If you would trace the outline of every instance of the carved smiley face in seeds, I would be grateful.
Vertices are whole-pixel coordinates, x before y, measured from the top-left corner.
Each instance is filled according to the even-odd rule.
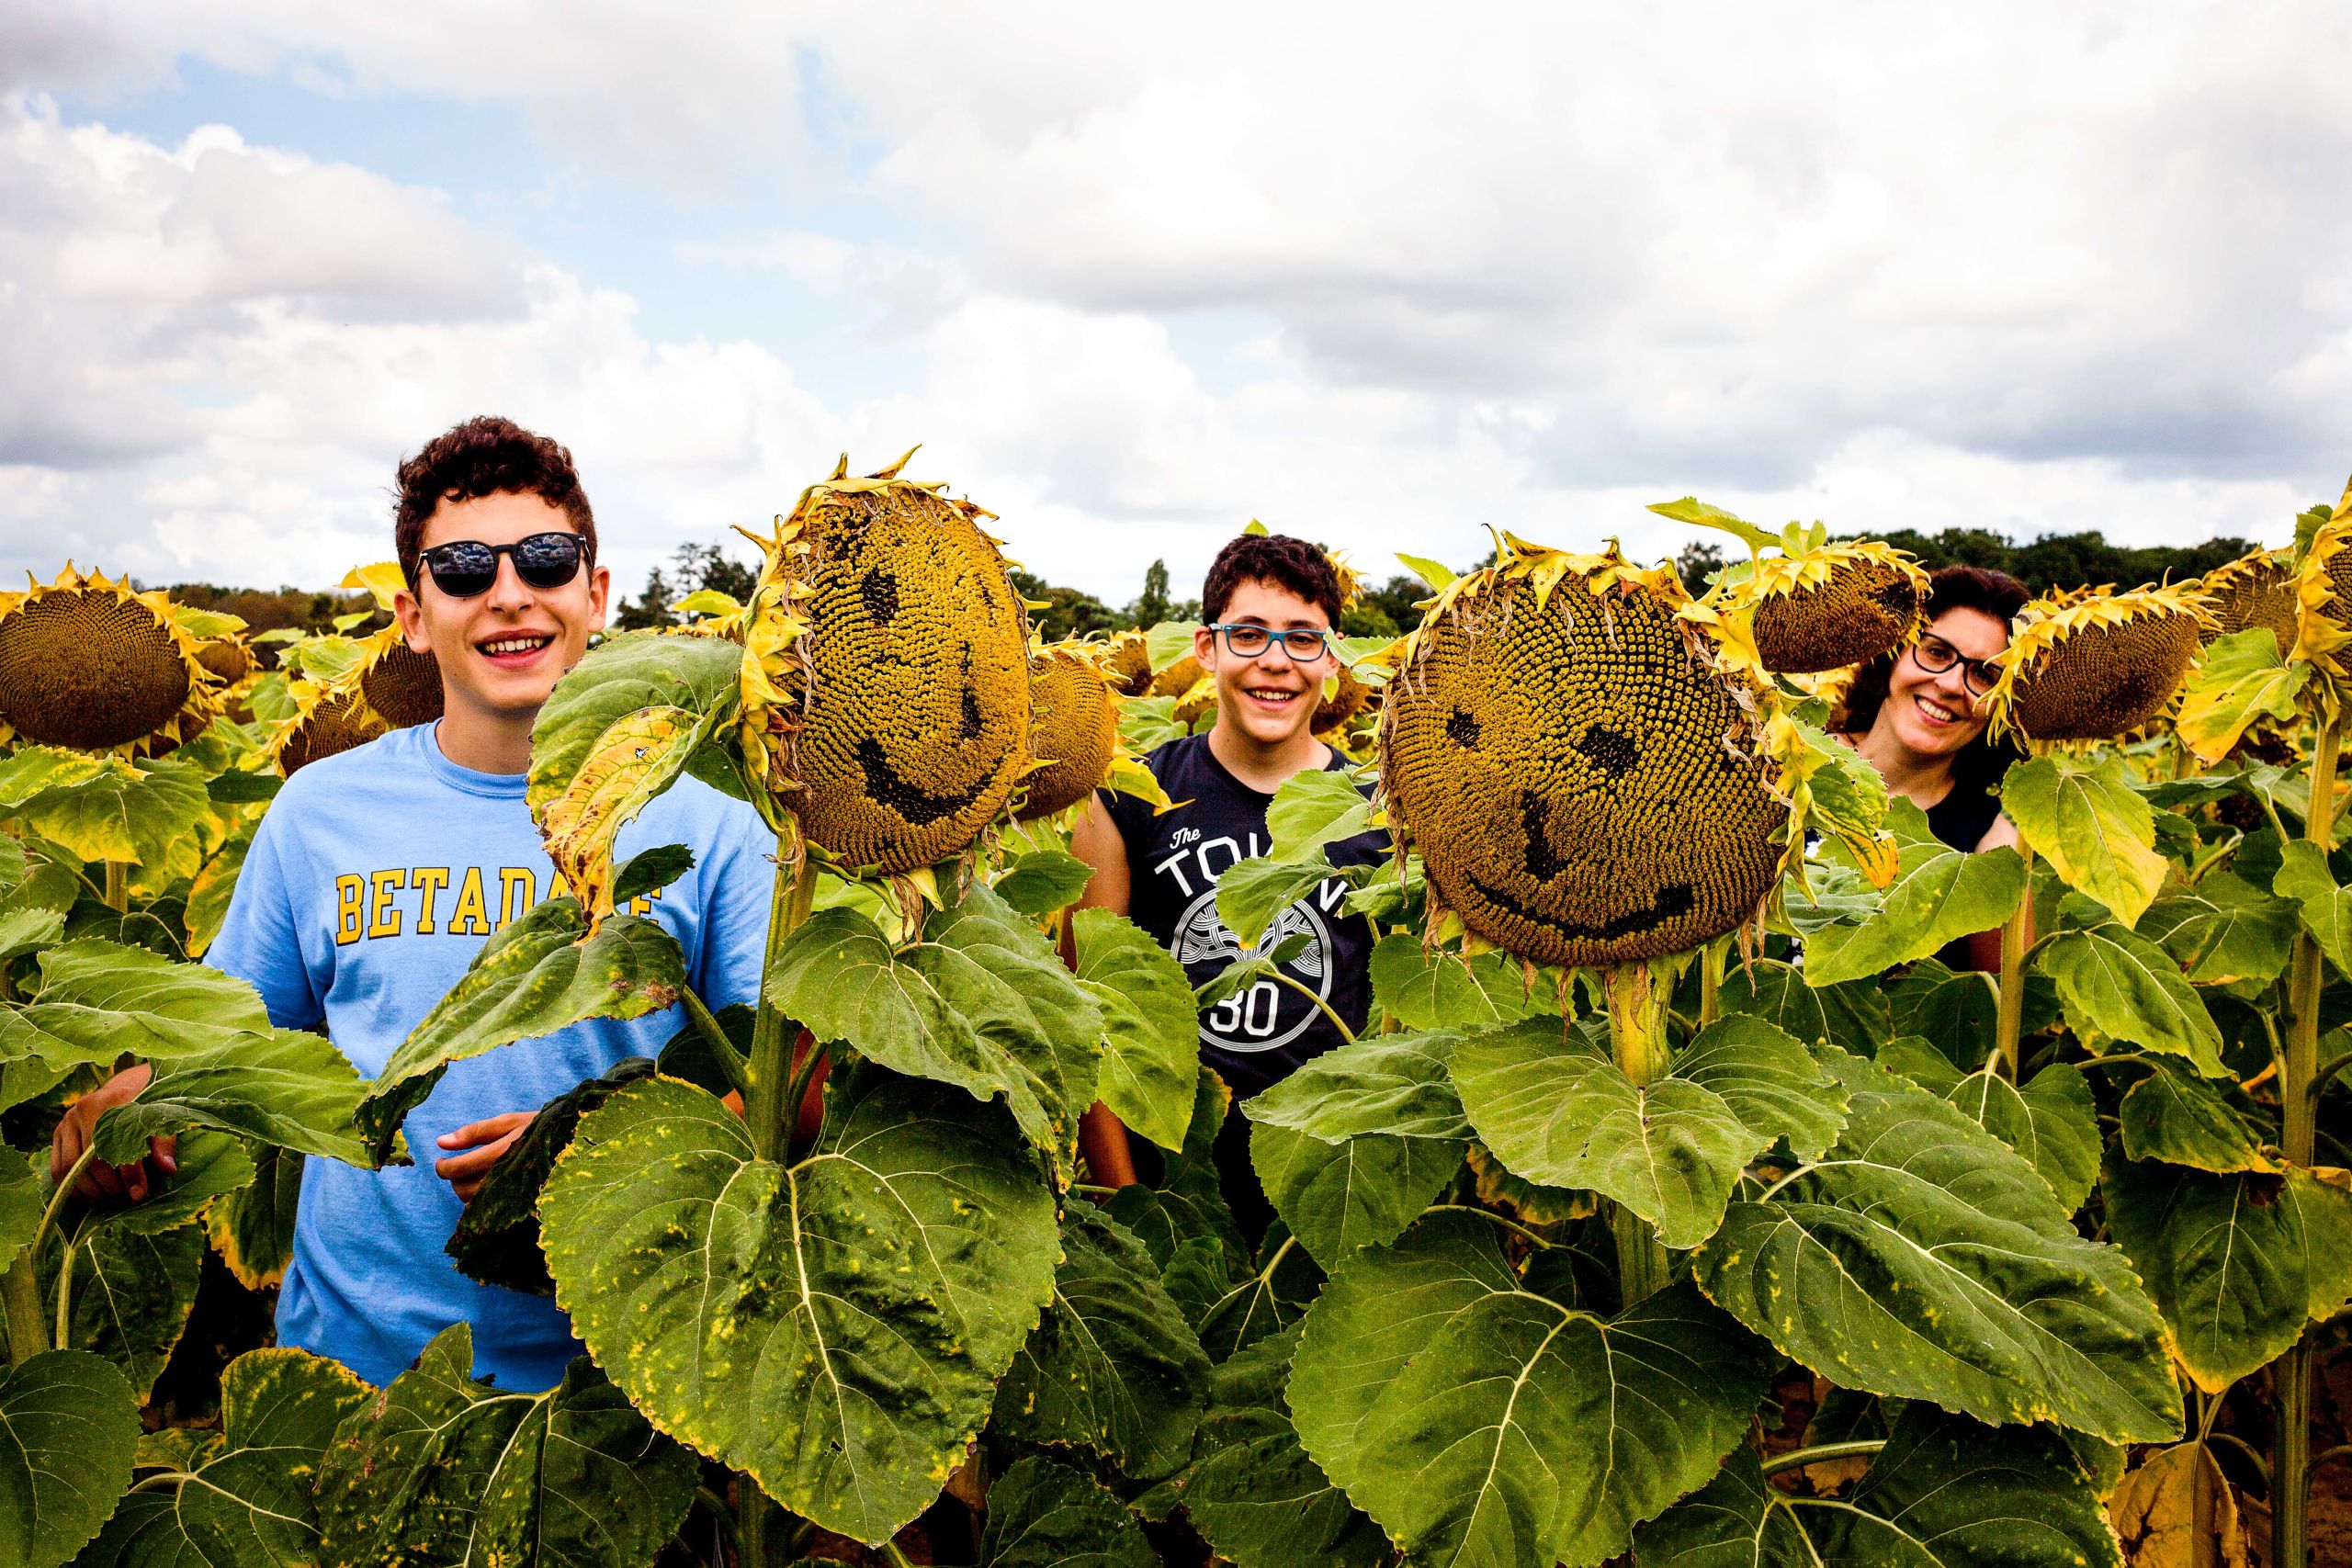
[[[965,512],[923,487],[895,483],[871,491],[830,491],[811,521],[808,704],[796,743],[801,790],[786,797],[813,840],[847,864],[903,873],[960,853],[1003,807],[1026,763],[1031,700],[1024,614],[994,544]]]
[[[1572,570],[1543,598],[1528,575],[1498,575],[1462,594],[1430,626],[1387,697],[1385,785],[1443,899],[1475,933],[1539,963],[1581,965],[1614,964],[1688,949],[1735,926],[1752,913],[1776,876],[1784,809],[1765,786],[1766,766],[1747,753],[1747,721],[1722,686],[1690,655],[1671,604],[1634,582],[1593,593]]]

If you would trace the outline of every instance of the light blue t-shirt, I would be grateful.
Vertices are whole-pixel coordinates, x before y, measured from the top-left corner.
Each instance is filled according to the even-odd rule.
[[[277,1026],[324,1030],[364,1077],[374,1077],[422,1018],[459,980],[487,936],[556,888],[553,871],[525,803],[526,776],[475,773],[447,759],[430,725],[402,729],[300,770],[277,795],[254,839],[223,926],[206,960],[257,987]],[[551,1388],[580,1347],[552,1300],[475,1283],[458,1271],[444,1248],[463,1209],[449,1184],[433,1172],[438,1135],[502,1111],[530,1111],[632,1055],[651,1055],[684,1024],[679,1008],[630,1021],[596,1020],[456,1063],[403,1125],[415,1165],[370,1172],[319,1156],[305,1161],[293,1251],[276,1314],[280,1342],[335,1359],[379,1387],[407,1368],[432,1337],[459,1320],[471,1323],[477,1371],[510,1390]],[[691,871],[630,912],[650,915],[681,941],[691,982],[712,1009],[756,999],[773,876],[774,839],[751,807],[688,778],[654,801],[620,836],[618,861],[650,846],[681,842],[696,856]]]

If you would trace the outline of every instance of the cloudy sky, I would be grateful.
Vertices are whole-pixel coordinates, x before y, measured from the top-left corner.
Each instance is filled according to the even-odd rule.
[[[527,6],[497,0],[14,0],[0,8],[0,572],[53,571],[64,558],[142,578],[321,585],[389,551],[389,483],[398,457],[460,416],[500,411],[564,439],[580,457],[624,590],[673,547],[781,511],[845,448],[862,471],[922,443],[913,468],[997,511],[1013,553],[1047,575],[1124,601],[1157,556],[1185,583],[1249,517],[1344,547],[1376,573],[1397,548],[1467,563],[1491,525],[1551,542],[1670,553],[1689,536],[1640,508],[1690,491],[1768,523],[1816,516],[1841,529],[1984,525],[2016,536],[2094,527],[2134,543],[2288,536],[2295,510],[2336,494],[2352,462],[2352,13],[2340,6],[1610,6],[1198,4],[1179,7],[849,3]]]

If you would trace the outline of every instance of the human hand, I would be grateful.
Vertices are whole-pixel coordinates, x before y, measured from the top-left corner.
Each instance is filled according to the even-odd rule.
[[[435,1161],[435,1173],[449,1182],[461,1201],[471,1202],[498,1160],[510,1148],[535,1116],[536,1112],[507,1112],[469,1123],[436,1139],[436,1145],[444,1149],[468,1151]]]
[[[120,1072],[69,1106],[52,1138],[51,1178],[53,1183],[64,1179],[94,1139],[96,1122],[106,1111],[132,1100],[152,1080],[153,1068],[141,1063]],[[143,1201],[166,1177],[176,1174],[176,1138],[167,1135],[152,1138],[147,1157],[117,1167],[93,1158],[76,1180],[74,1191],[86,1201],[138,1202]]]

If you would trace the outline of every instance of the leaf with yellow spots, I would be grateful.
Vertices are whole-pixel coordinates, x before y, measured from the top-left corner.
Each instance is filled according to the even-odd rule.
[[[650,707],[635,712],[614,723],[600,736],[561,794],[545,805],[538,817],[548,852],[570,890],[587,910],[592,927],[613,911],[613,856],[617,832],[682,774],[695,750],[709,737],[710,719],[675,707]]]
[[[956,1089],[859,1062],[831,1073],[823,1130],[808,1151],[786,1164],[758,1158],[741,1118],[703,1089],[657,1076],[622,1087],[582,1120],[539,1201],[544,1247],[561,1305],[595,1358],[656,1426],[754,1479],[775,1501],[823,1528],[871,1543],[886,1540],[933,1502],[989,1413],[995,1386],[1036,1324],[1053,1288],[1057,1248],[1052,1193],[1003,1111]]]
[[[1395,1247],[1368,1249],[1340,1267],[1306,1316],[1286,1396],[1306,1454],[1385,1530],[1408,1561],[1489,1568],[1555,1562],[1588,1568],[1625,1551],[1635,1526],[1712,1478],[1745,1432],[1771,1361],[1758,1341],[1684,1283],[1668,1287],[1612,1319],[1555,1299],[1513,1271],[1489,1224],[1463,1214],[1435,1213],[1419,1220]]]
[[[2059,1198],[2028,1161],[1948,1102],[1857,1058],[1831,1063],[1850,1091],[1846,1126],[1827,1153],[1775,1185],[1764,1201],[1736,1202],[1693,1258],[1697,1281],[1711,1298],[1787,1355],[1846,1388],[1937,1403],[1996,1424],[2047,1419],[2112,1440],[2166,1440],[2180,1432],[2180,1404],[2154,1306],[2120,1251],[2081,1238]]]
[[[592,1018],[639,1018],[674,1006],[686,984],[683,951],[671,932],[651,919],[610,915],[591,933],[578,900],[559,895],[542,902],[486,942],[461,980],[424,1017],[387,1062],[360,1107],[356,1118],[379,1161],[387,1156],[403,1117],[427,1096],[450,1064],[520,1040],[543,1036]]]
[[[320,1463],[341,1425],[367,1404],[371,1390],[337,1362],[292,1348],[267,1347],[237,1358],[221,1375],[222,1427],[219,1433],[200,1434],[123,1500],[95,1542],[75,1561],[87,1568],[158,1568],[179,1563],[297,1564],[317,1561],[320,1526],[312,1489]],[[141,1450],[141,1468],[163,1455]]]
[[[375,1568],[383,1563],[475,1563],[527,1568],[649,1562],[682,1522],[697,1481],[693,1455],[656,1432],[585,1357],[574,1359],[555,1390],[518,1393],[471,1380],[471,1328],[463,1322],[442,1332],[423,1351],[414,1366],[345,1420],[320,1466],[316,1493],[322,1541],[318,1561],[334,1568]]]

